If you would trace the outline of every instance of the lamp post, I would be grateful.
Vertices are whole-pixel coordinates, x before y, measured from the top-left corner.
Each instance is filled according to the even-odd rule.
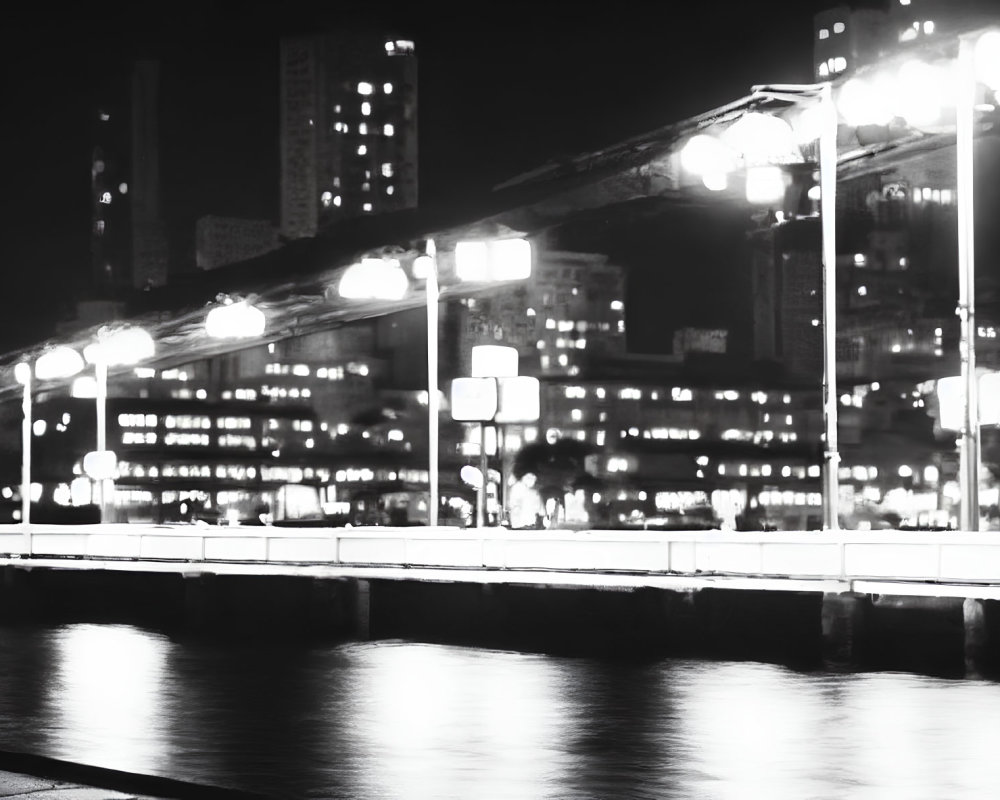
[[[974,143],[977,88],[980,81],[995,92],[1000,88],[1000,31],[993,29],[960,35],[957,64],[956,111],[956,174],[958,245],[959,293],[957,312],[960,319],[960,349],[961,375],[964,394],[959,473],[962,498],[960,509],[960,529],[975,531],[979,529],[979,509],[978,492],[980,453],[980,425],[978,380],[976,370],[974,178]]]
[[[24,552],[26,556],[31,556],[30,509],[31,474],[32,394],[31,380],[32,374],[31,366],[26,362],[19,362],[15,368],[15,378],[23,385],[22,408],[22,458],[21,481],[21,519],[24,535]]]
[[[66,346],[56,346],[36,359],[34,370],[29,362],[20,362],[15,367],[15,378],[23,386],[22,405],[21,521],[24,528],[25,544],[25,555],[31,554],[30,514],[31,492],[31,441],[33,424],[32,419],[32,375],[43,380],[71,377],[82,369],[83,361],[78,352]]]
[[[153,340],[147,331],[138,327],[102,328],[98,333],[98,341],[87,346],[84,350],[85,361],[94,365],[96,384],[96,450],[91,458],[85,458],[85,467],[95,482],[97,502],[101,510],[101,519],[106,522],[109,496],[112,491],[116,457],[113,451],[109,451],[106,446],[106,429],[107,374],[109,366],[134,364],[151,357],[156,349]]]
[[[979,452],[978,388],[975,367],[975,274],[973,185],[974,111],[976,83],[973,40],[961,36],[959,43],[956,107],[956,176],[958,244],[959,296],[956,312],[960,320],[960,369],[964,394],[963,413],[959,454],[959,482],[962,489],[959,526],[961,530],[976,531],[979,526],[978,482]]]
[[[804,98],[818,100],[817,136],[808,135],[807,139],[818,138],[821,205],[822,312],[823,344],[823,409],[824,431],[823,470],[823,529],[836,531],[839,527],[839,460],[836,367],[836,202],[838,113],[833,101],[831,82],[813,84],[792,84],[752,86],[752,97],[796,103]],[[726,189],[726,173],[735,168],[741,157],[748,170],[763,164],[773,164],[789,157],[791,127],[774,117],[765,125],[766,115],[750,112],[742,117],[725,132],[729,135],[727,143],[701,133],[692,138],[680,154],[686,168],[702,175],[705,186],[710,189]],[[747,181],[748,200],[751,190],[759,189]],[[746,141],[745,136],[753,136],[755,141]]]
[[[428,526],[437,526],[439,519],[439,425],[440,403],[438,387],[438,337],[439,303],[438,269],[435,243],[433,239],[427,239],[425,254],[417,258],[414,264],[415,277],[425,277],[425,289],[427,350],[428,418]]]
[[[414,278],[425,280],[425,295],[427,332],[428,436],[428,482],[429,490],[428,525],[438,525],[439,500],[439,422],[440,408],[438,370],[438,338],[440,291],[439,274],[439,258],[434,238],[428,238],[424,252],[415,259],[413,265]],[[477,282],[500,282],[527,278],[531,272],[532,250],[529,242],[521,237],[506,239],[458,242],[455,249],[455,277],[462,281]],[[347,268],[339,281],[338,294],[345,299],[367,299],[398,300],[404,296],[408,287],[408,279],[396,258],[363,258],[360,262]]]
[[[960,530],[975,531],[979,529],[979,507],[978,492],[980,457],[979,394],[976,365],[974,206],[974,152],[976,101],[980,82],[994,92],[1000,87],[1000,29],[986,28],[959,34],[954,83],[944,77],[935,81],[933,67],[913,68],[915,61],[900,67],[898,84],[891,88],[893,96],[874,97],[856,78],[846,82],[844,90],[853,82],[859,90],[855,99],[867,101],[859,104],[860,122],[885,122],[894,104],[901,104],[897,116],[907,119],[912,116],[917,127],[940,115],[943,105],[955,104],[957,222],[959,295],[956,311],[960,321],[960,376],[963,396],[959,445],[959,481],[961,498],[959,524]],[[909,85],[914,74],[921,79],[914,86]]]

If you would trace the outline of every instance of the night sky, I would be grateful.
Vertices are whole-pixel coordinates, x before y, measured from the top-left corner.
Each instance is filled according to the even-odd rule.
[[[654,3],[623,0],[604,6],[526,2],[446,4],[434,3],[205,2],[71,4],[66,11],[37,3],[5,24],[2,41],[6,173],[0,242],[4,286],[0,308],[0,351],[15,345],[57,308],[74,300],[74,277],[88,271],[89,179],[88,102],[91,86],[128,67],[130,58],[154,56],[163,61],[162,166],[165,215],[173,227],[189,227],[204,213],[278,219],[277,50],[279,34],[361,26],[383,28],[416,41],[419,76],[421,204],[446,206],[559,156],[596,149],[743,97],[753,83],[811,81],[811,15],[834,4],[831,0],[791,0],[779,3]]]

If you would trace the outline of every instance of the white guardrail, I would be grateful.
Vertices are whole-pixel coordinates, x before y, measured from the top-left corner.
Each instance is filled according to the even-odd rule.
[[[31,524],[30,535],[18,524],[0,526],[0,557],[61,558],[176,562],[237,563],[569,571],[697,575],[711,574],[845,580],[890,580],[1000,584],[1000,532],[910,531],[820,531],[738,532],[734,531],[528,530],[403,527],[338,528],[119,524],[79,525]]]

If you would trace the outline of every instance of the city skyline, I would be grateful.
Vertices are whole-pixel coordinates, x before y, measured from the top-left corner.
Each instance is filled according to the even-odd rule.
[[[697,11],[682,23],[690,36],[637,24],[644,7],[626,5],[612,23],[559,17],[553,9],[532,13],[530,26],[522,24],[530,8],[513,4],[491,25],[463,19],[439,5],[422,15],[400,6],[349,6],[322,13],[312,2],[278,6],[267,2],[233,6],[218,2],[186,16],[183,5],[151,33],[149,24],[118,8],[61,27],[29,19],[5,56],[14,75],[12,101],[21,111],[12,177],[20,190],[6,199],[3,257],[10,284],[0,329],[0,344],[33,338],[35,329],[74,302],[70,279],[86,269],[87,100],[98,79],[126,68],[133,57],[156,56],[164,61],[164,109],[161,119],[165,213],[171,226],[192,229],[196,218],[208,214],[277,220],[279,159],[277,149],[277,48],[280,33],[325,30],[343,20],[346,25],[383,28],[415,38],[420,69],[420,189],[422,206],[455,206],[507,179],[560,157],[604,146],[734,99],[746,92],[748,58],[753,57],[753,80],[809,80],[812,13],[829,3],[781,4],[766,32],[745,37],[753,12],[740,8],[722,20]],[[50,294],[44,298],[34,289],[41,283]]]

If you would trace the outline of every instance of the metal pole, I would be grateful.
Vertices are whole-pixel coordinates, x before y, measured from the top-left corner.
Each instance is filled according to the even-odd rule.
[[[22,424],[22,459],[21,514],[24,536],[24,545],[25,555],[30,556],[32,552],[32,544],[30,524],[31,462],[32,409],[31,384],[31,366],[26,364],[26,369],[22,370],[23,388],[22,409],[23,413]]]
[[[95,363],[96,391],[96,451],[102,454],[106,449],[106,406],[107,384],[107,365],[100,357]],[[95,481],[96,497],[101,513],[101,521],[106,523],[106,499],[105,494],[106,484],[105,479],[101,478]],[[103,460],[103,455],[99,456]]]
[[[821,205],[823,321],[823,407],[825,438],[823,459],[823,530],[839,530],[839,499],[838,402],[836,372],[836,194],[837,172],[837,114],[832,97],[832,84],[826,83],[820,87],[820,99],[824,121],[819,140]]]
[[[480,422],[480,469],[482,476],[481,485],[477,494],[476,527],[479,528],[485,527],[486,521],[486,498],[488,478],[488,459],[486,447],[486,422]]]
[[[428,525],[433,526],[438,525],[439,498],[439,406],[438,377],[438,339],[439,293],[436,251],[434,241],[429,239],[425,250],[431,261],[426,281],[427,330],[428,406],[428,484],[429,488]]]
[[[958,70],[958,94],[956,106],[956,126],[959,298],[956,312],[960,318],[960,352],[962,384],[964,388],[963,426],[961,431],[959,480],[961,493],[960,530],[976,532],[979,528],[978,480],[979,464],[979,430],[978,391],[975,354],[975,316],[974,197],[973,151],[974,147],[974,111],[976,83],[973,41],[962,36],[959,41]]]

